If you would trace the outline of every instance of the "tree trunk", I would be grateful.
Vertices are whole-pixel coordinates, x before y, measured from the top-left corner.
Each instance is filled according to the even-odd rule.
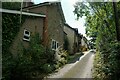
[[[120,29],[119,22],[117,21],[119,21],[117,9],[117,4],[116,6],[117,2],[113,2],[114,13],[115,19],[115,23],[117,36],[117,40],[120,41]]]

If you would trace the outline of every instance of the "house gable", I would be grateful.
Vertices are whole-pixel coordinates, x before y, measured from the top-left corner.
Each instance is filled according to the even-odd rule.
[[[35,5],[23,8],[24,12],[25,11],[36,13],[41,13],[46,15],[45,21],[43,22],[45,22],[44,26],[45,24],[43,35],[45,43],[46,44],[50,47],[51,47],[51,43],[50,43],[52,40],[53,39],[57,41],[58,43],[59,41],[59,45],[63,45],[64,43],[64,34],[63,30],[64,31],[63,29],[65,20],[61,5],[61,3],[59,2],[45,2],[43,3],[42,3]]]
[[[58,7],[58,11],[60,14],[64,22],[67,22],[65,21],[65,18],[63,13],[62,7],[60,2],[44,2],[44,3],[36,4],[26,7],[23,8],[23,11],[27,11],[28,12],[40,13],[40,12],[44,14],[46,14],[46,10],[47,8],[45,8],[51,6],[51,5],[58,5],[56,7]],[[40,9],[38,10],[38,9]],[[39,11],[37,12],[37,11]],[[44,9],[44,10],[43,9]],[[36,11],[37,10],[37,11]],[[43,11],[42,11],[43,10]]]

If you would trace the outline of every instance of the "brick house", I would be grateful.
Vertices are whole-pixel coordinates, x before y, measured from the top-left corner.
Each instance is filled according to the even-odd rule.
[[[79,40],[78,36],[79,38],[78,34],[78,30],[79,29],[75,28],[70,27],[66,22],[64,25],[64,30],[67,35],[69,46],[68,45],[68,50],[70,54],[74,54],[74,53],[78,52],[79,49],[78,38]]]
[[[63,47],[64,41],[64,32],[63,28],[65,20],[61,5],[61,3],[59,2],[43,2],[45,3],[41,3],[39,4],[26,7],[23,8],[23,11],[34,13],[41,14],[39,13],[47,15],[46,16],[44,22],[45,23],[43,27],[43,35],[42,33],[43,37],[43,44],[48,47],[51,47],[54,51],[59,46]]]
[[[29,46],[29,42],[32,35],[34,35],[37,31],[41,37],[43,45],[47,47],[53,49],[51,50],[56,50],[59,46],[63,48],[64,40],[64,33],[63,26],[65,21],[61,6],[61,3],[59,2],[49,3],[51,2],[44,2],[46,3],[42,3],[35,5],[33,5],[28,7],[24,7],[23,9],[22,16],[24,12],[25,13],[30,13],[34,15],[34,14],[39,15],[43,15],[41,16],[35,16],[31,17],[29,14],[25,20],[25,22],[21,25],[20,32],[19,30],[18,34],[13,42],[13,45],[10,50],[11,50],[12,53],[17,53],[19,45],[19,44],[24,43],[22,44],[26,47]]]
[[[25,12],[22,12],[22,18],[23,16],[25,19],[22,25],[15,25],[19,27],[20,27],[19,31],[15,37],[10,48],[10,50],[14,55],[15,57],[17,52],[18,53],[19,48],[20,50],[21,44],[24,44],[22,45],[26,47],[29,46],[29,41],[31,40],[31,36],[32,36],[36,33],[38,33],[41,37],[43,33],[44,20],[46,16],[47,15],[41,14],[43,15],[39,14]],[[20,11],[12,10],[4,9],[0,9],[0,10],[3,14],[7,14],[9,17],[9,15],[15,17],[17,15],[18,17],[21,13]],[[12,27],[11,25],[10,27]]]

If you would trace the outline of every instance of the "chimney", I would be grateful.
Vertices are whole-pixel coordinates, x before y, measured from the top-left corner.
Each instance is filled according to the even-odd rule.
[[[23,0],[23,7],[27,7],[33,5],[34,3],[30,0]]]

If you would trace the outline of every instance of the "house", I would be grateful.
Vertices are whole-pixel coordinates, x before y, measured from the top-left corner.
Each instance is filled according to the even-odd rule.
[[[89,47],[88,44],[89,44],[87,38],[83,36],[82,35],[81,44],[81,50],[83,51],[87,51]]]
[[[75,28],[70,27],[66,22],[64,25],[64,30],[67,35],[69,46],[68,45],[68,50],[70,54],[74,54],[74,53],[78,52],[79,48],[78,47],[78,30],[79,29]]]
[[[41,37],[43,33],[44,20],[46,16],[47,15],[42,14],[38,14],[25,12],[22,12],[22,18],[23,16],[22,21],[24,17],[25,19],[22,25],[16,25],[17,28],[20,28],[19,31],[12,42],[12,44],[10,48],[11,52],[16,55],[16,54],[20,47],[21,43],[26,47],[29,45],[29,41],[31,40],[31,36],[32,36],[36,33],[38,33]],[[0,9],[0,13],[1,11],[3,15],[7,15],[7,16],[15,18],[13,17],[17,17],[19,21],[19,17],[21,13],[20,11],[12,10],[4,9]],[[11,19],[13,18],[10,19],[12,23],[13,22],[15,21]],[[11,27],[13,26],[8,26],[8,28]],[[12,32],[11,33],[12,35]]]
[[[82,44],[81,40],[83,36],[81,33],[78,33],[78,51],[81,52],[82,51],[81,48],[81,42]]]
[[[59,46],[63,47],[64,41],[64,33],[63,28],[65,20],[61,5],[61,3],[59,2],[43,2],[45,3],[36,4],[38,5],[33,5],[28,7],[24,7],[23,10],[23,11],[35,13],[39,13],[37,14],[41,13],[46,15],[46,17],[44,21],[45,22],[44,26],[45,25],[43,28],[43,41],[44,45],[50,47],[54,50]]]
[[[24,0],[23,1],[22,5],[23,3],[22,8],[25,7],[32,6],[34,3],[33,4],[32,0],[26,0],[28,1]]]
[[[13,42],[13,46],[11,48],[13,53],[17,53],[17,49],[19,44],[23,43],[25,47],[29,46],[29,42],[32,35],[33,35],[37,32],[41,36],[42,42],[44,46],[53,49],[51,50],[55,50],[59,47],[63,48],[64,40],[64,29],[63,31],[65,19],[63,13],[61,6],[61,3],[59,2],[44,2],[39,4],[26,7],[23,8],[22,11],[23,9],[22,16],[24,12],[25,13],[28,13],[40,15],[45,15],[43,16],[38,16],[30,17],[32,16],[27,16],[24,23],[22,24],[19,33],[18,31],[18,35]]]
[[[73,28],[74,30],[74,53],[79,52],[79,42],[78,44],[79,39],[78,41],[79,37],[78,28]]]

